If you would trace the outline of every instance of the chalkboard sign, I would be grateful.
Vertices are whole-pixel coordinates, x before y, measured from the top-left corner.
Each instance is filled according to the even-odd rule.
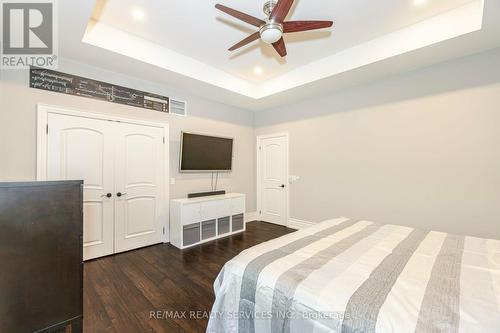
[[[69,74],[46,69],[30,67],[30,87],[32,88],[73,95],[91,98],[98,100],[138,107],[168,113],[170,101],[168,97],[161,96],[107,83],[86,78]]]

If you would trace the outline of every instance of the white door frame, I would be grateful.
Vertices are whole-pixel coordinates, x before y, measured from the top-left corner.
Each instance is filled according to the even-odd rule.
[[[257,176],[256,180],[257,186],[257,217],[261,218],[261,210],[262,204],[261,199],[261,184],[260,180],[261,174],[261,161],[260,152],[261,140],[264,139],[283,137],[286,139],[286,170],[285,189],[286,195],[285,222],[285,226],[289,226],[290,207],[289,203],[290,201],[289,194],[290,196],[289,186],[290,188],[289,177],[289,136],[288,132],[282,132],[284,133],[279,133],[263,135],[256,136],[256,156]]]
[[[170,169],[169,160],[170,162],[169,151],[169,123],[145,121],[106,114],[99,114],[89,111],[82,110],[39,103],[37,106],[37,146],[36,179],[39,181],[47,180],[47,166],[48,116],[50,114],[66,115],[87,118],[117,122],[127,123],[146,126],[162,128],[164,133],[164,138],[165,142],[164,146],[165,172],[164,188],[165,192],[165,201],[164,205],[165,213],[164,221],[162,226],[165,231],[163,237],[163,243],[170,242],[169,231],[170,192],[169,194],[170,178],[169,173]]]

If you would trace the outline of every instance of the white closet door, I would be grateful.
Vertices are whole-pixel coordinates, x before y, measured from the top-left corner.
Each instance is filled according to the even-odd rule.
[[[287,157],[288,151],[288,136],[279,136],[277,137],[260,138],[260,165],[258,166],[260,169],[260,200],[261,220],[268,222],[287,226],[287,185],[288,161]]]
[[[163,142],[164,130],[160,128],[120,123],[117,139],[115,167],[115,253],[162,242],[162,234],[166,219],[165,190],[165,160]]]
[[[47,180],[84,180],[84,237],[83,242],[84,260],[90,259],[111,254],[113,253],[113,228],[114,167],[114,134],[113,123],[94,119],[55,114],[48,114],[47,160]],[[113,194],[109,199],[107,193]]]

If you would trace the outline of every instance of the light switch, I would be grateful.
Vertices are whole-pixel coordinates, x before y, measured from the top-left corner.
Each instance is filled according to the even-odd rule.
[[[176,179],[174,178],[170,178],[170,183],[171,185],[175,185],[176,181]]]
[[[298,181],[299,179],[300,181],[300,176],[292,175],[290,176],[289,177],[289,183],[293,183]]]

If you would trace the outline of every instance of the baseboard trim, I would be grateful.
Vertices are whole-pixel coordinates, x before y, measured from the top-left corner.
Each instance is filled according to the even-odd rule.
[[[313,222],[302,220],[291,218],[289,218],[287,227],[300,230],[311,226],[315,224],[314,222]]]
[[[258,214],[255,210],[255,212],[247,212],[245,215],[245,223],[246,223],[258,220]]]
[[[316,223],[309,221],[302,220],[291,218],[289,218],[288,222],[287,227],[300,230],[311,226],[316,224]],[[251,222],[254,221],[259,221],[260,218],[258,212],[254,211],[256,212],[247,212],[245,215],[245,223]]]

